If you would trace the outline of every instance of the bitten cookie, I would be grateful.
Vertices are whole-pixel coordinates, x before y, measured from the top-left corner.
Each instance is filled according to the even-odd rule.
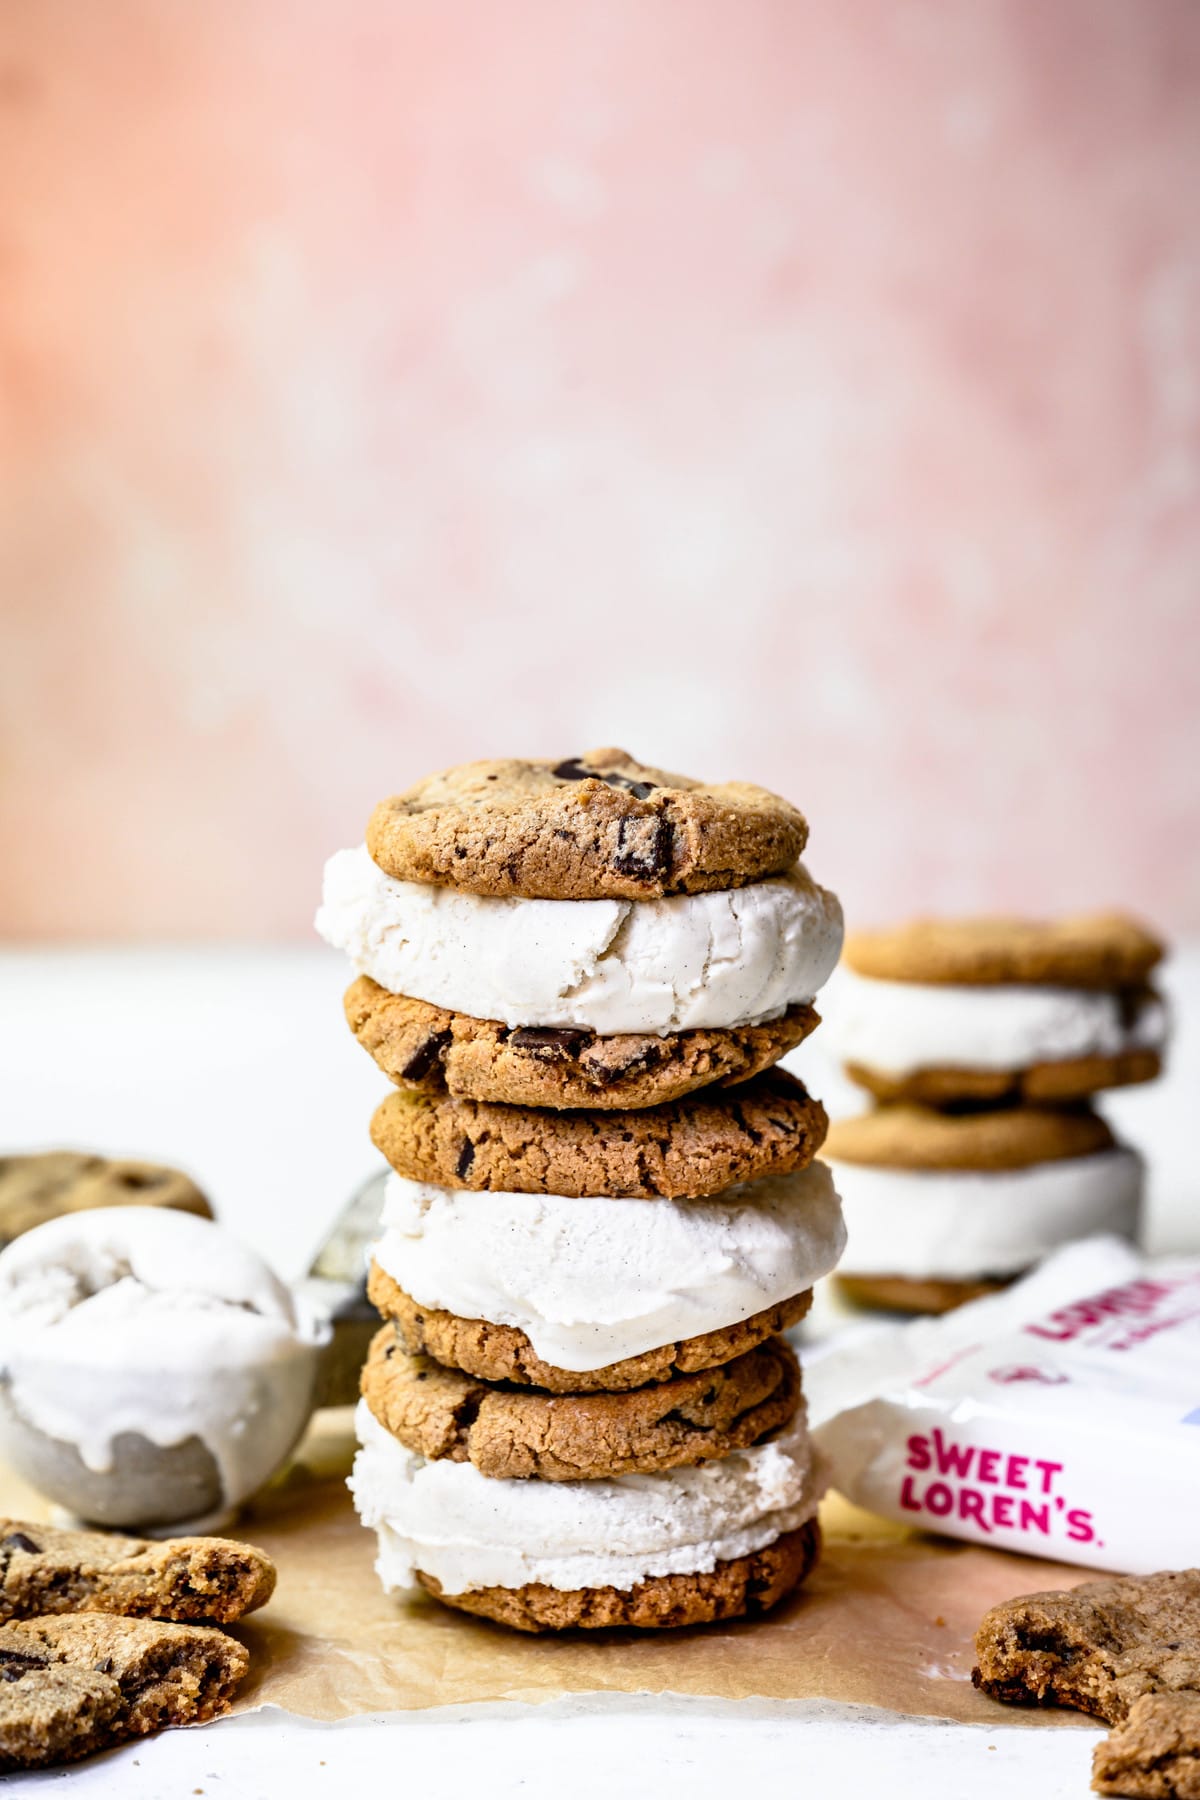
[[[786,871],[804,851],[807,823],[794,806],[763,789],[743,783],[709,785],[642,765],[620,749],[606,748],[550,763],[512,759],[465,764],[427,778],[375,808],[367,829],[368,848],[378,866],[397,879],[456,886],[481,894],[555,899],[640,898],[734,887]]]
[[[972,1678],[976,1686],[997,1700],[1019,1705],[1060,1705],[1073,1707],[1113,1724],[1122,1722],[1142,1695],[1200,1691],[1200,1568],[1085,1583],[1070,1590],[1035,1593],[1006,1601],[986,1614],[976,1636],[977,1663]]]
[[[852,933],[845,942],[844,961],[856,974],[888,981],[960,985],[1028,984],[1090,989],[1112,989],[1140,987],[1163,956],[1163,944],[1137,920],[1114,911],[1041,922],[1015,917],[916,920],[893,928]]]
[[[232,1622],[266,1603],[275,1588],[276,1569],[265,1553],[249,1545],[215,1536],[152,1541],[111,1533],[59,1529],[42,1523],[0,1518],[0,1621],[52,1614],[87,1612],[180,1621]]]
[[[568,1481],[662,1471],[720,1458],[755,1443],[793,1417],[800,1400],[799,1368],[793,1353],[782,1339],[772,1339],[724,1365],[624,1393],[556,1395],[490,1386],[422,1356],[408,1355],[388,1325],[374,1339],[362,1377],[362,1393],[373,1416],[407,1448],[430,1460],[468,1461],[490,1478]]]
[[[758,1176],[787,1173],[807,1166],[823,1142],[828,1122],[823,1108],[793,1076],[774,1068],[728,1094],[703,1091],[649,1111],[572,1111],[557,1113],[449,1097],[440,1099],[400,1089],[383,1101],[372,1118],[371,1138],[393,1168],[407,1179],[480,1190],[654,1198],[702,1197]]]
[[[167,1166],[69,1151],[9,1155],[0,1159],[0,1247],[31,1229],[63,1214],[115,1206],[142,1205],[171,1208],[211,1219],[213,1213],[205,1196],[186,1175]]]
[[[394,1322],[401,1346],[413,1355],[427,1355],[439,1363],[487,1381],[507,1382],[557,1393],[611,1392],[637,1388],[726,1363],[780,1332],[798,1324],[808,1312],[812,1298],[811,1289],[723,1329],[711,1331],[597,1368],[583,1371],[562,1369],[538,1357],[526,1333],[516,1327],[463,1318],[449,1312],[420,1306],[376,1263],[372,1263],[367,1294],[384,1318]]]
[[[208,1721],[226,1709],[249,1666],[248,1654],[236,1640],[211,1627],[87,1615],[30,1619],[0,1626],[0,1771],[69,1761],[161,1727]]]
[[[444,1593],[435,1578],[419,1572],[416,1578],[425,1589],[448,1606],[530,1633],[615,1627],[667,1629],[764,1614],[792,1592],[809,1574],[820,1552],[820,1528],[815,1518],[752,1554],[718,1563],[711,1571],[650,1577],[628,1591],[610,1587],[562,1590],[538,1583],[515,1589],[496,1587],[476,1589],[453,1595]]]
[[[831,1160],[891,1169],[930,1170],[1011,1170],[1060,1159],[1088,1156],[1115,1147],[1115,1138],[1101,1117],[1083,1107],[1057,1109],[1026,1107],[948,1113],[916,1104],[896,1103],[834,1124],[827,1134],[826,1151]]]
[[[359,1042],[395,1084],[421,1093],[545,1108],[641,1109],[669,1102],[701,1087],[741,1084],[774,1064],[815,1029],[820,1017],[810,1005],[795,1005],[775,1021],[720,1030],[697,1029],[662,1036],[648,1033],[605,1035],[580,1027],[509,1027],[498,1021],[478,1019],[387,991],[367,976],[360,976],[345,993],[345,1016]]]
[[[1131,1797],[1135,1800],[1200,1800],[1200,1693],[1148,1694],[1135,1701],[1125,1721],[1097,1746],[1093,1754],[1093,1789],[1102,1794]]]

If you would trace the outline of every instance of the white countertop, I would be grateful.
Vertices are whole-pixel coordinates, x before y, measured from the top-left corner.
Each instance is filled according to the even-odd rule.
[[[299,1276],[351,1189],[379,1164],[365,1127],[386,1084],[342,1023],[340,996],[347,977],[341,958],[318,949],[0,950],[0,1151],[73,1146],[132,1154],[184,1166],[210,1194],[219,1215],[291,1277]],[[732,1706],[659,1696],[623,1701],[596,1695],[543,1708],[460,1708],[324,1727],[268,1711],[187,1732],[169,1732],[70,1770],[7,1779],[6,1795],[25,1797],[62,1781],[81,1796],[120,1795],[125,1800],[203,1793],[221,1800],[343,1792],[346,1781],[394,1783],[414,1793],[713,1795],[758,1777],[814,1793],[1009,1796],[1018,1788],[1041,1800],[1085,1800],[1092,1733],[1075,1729],[1030,1731],[1003,1722],[984,1729],[901,1719],[870,1709],[816,1704]],[[1200,1248],[1191,1102],[1200,1090],[1200,947],[1175,958],[1165,977],[1179,1020],[1169,1077],[1153,1087],[1112,1095],[1104,1108],[1119,1130],[1149,1154],[1151,1163],[1147,1242],[1152,1249]],[[789,1061],[837,1113],[853,1109],[857,1100],[822,1052],[820,1032]]]

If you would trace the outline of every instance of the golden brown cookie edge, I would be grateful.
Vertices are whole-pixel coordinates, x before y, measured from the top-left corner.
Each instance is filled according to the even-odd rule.
[[[821,1022],[812,1005],[795,1005],[777,1020],[725,1030],[696,1030],[671,1034],[599,1034],[580,1028],[511,1028],[390,992],[363,974],[345,991],[344,1010],[352,1034],[394,1085],[424,1094],[552,1110],[645,1110],[709,1086],[724,1088],[750,1081],[799,1045]]]
[[[1007,1171],[1029,1167],[1039,1163],[1085,1157],[1118,1147],[1106,1122],[1082,1102],[1071,1106],[987,1106],[946,1112],[927,1104],[897,1101],[878,1105],[870,1111],[834,1122],[828,1132],[823,1154],[829,1162],[908,1171]]]
[[[1164,944],[1133,916],[1113,911],[1042,920],[1017,917],[917,918],[890,928],[857,931],[847,936],[842,959],[851,972],[870,979],[938,985],[1048,985],[1100,990],[1140,986],[1164,955]]]
[[[822,1537],[815,1517],[756,1552],[717,1564],[711,1572],[651,1577],[628,1591],[608,1587],[559,1590],[538,1583],[515,1589],[492,1587],[447,1596],[434,1577],[416,1573],[421,1586],[443,1605],[528,1633],[615,1628],[646,1630],[672,1629],[763,1615],[792,1593],[808,1576],[819,1558]]]
[[[615,1392],[556,1394],[489,1383],[404,1351],[388,1325],[373,1340],[362,1374],[362,1395],[375,1421],[413,1453],[431,1460],[468,1462],[488,1479],[570,1481],[658,1473],[717,1460],[758,1443],[790,1422],[802,1404],[799,1362],[782,1338],[769,1339],[728,1363],[640,1388]]]
[[[1003,1291],[1010,1284],[1010,1280],[986,1279],[957,1281],[884,1275],[864,1276],[839,1273],[832,1277],[837,1291],[853,1305],[869,1309],[928,1315],[944,1314],[972,1301]]]
[[[540,1359],[525,1332],[514,1326],[499,1325],[420,1305],[374,1260],[368,1275],[368,1297],[386,1320],[392,1322],[407,1353],[428,1355],[435,1361],[485,1381],[518,1383],[553,1393],[611,1392],[641,1387],[722,1364],[801,1322],[813,1301],[811,1288],[738,1323],[639,1354],[595,1370],[567,1371]]]
[[[989,1070],[930,1066],[904,1075],[891,1074],[856,1061],[844,1064],[846,1075],[881,1103],[914,1102],[940,1108],[958,1103],[1007,1102],[1014,1104],[1063,1104],[1085,1099],[1104,1090],[1155,1080],[1162,1072],[1162,1054],[1152,1050],[1134,1050],[1111,1056],[1095,1056],[1034,1064],[1019,1070]]]
[[[828,1126],[826,1111],[794,1077],[775,1067],[730,1090],[700,1090],[649,1112],[574,1110],[559,1112],[393,1090],[377,1108],[371,1122],[372,1141],[394,1170],[407,1179],[460,1189],[657,1199],[703,1198],[761,1176],[794,1173],[808,1166],[822,1147]]]

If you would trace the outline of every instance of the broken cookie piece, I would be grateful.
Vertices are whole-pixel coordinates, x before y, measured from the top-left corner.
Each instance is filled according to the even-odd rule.
[[[109,1676],[99,1672],[51,1665],[43,1658],[23,1651],[0,1652],[0,1772],[76,1760],[116,1740],[107,1735],[121,1704],[120,1686]]]
[[[69,1761],[161,1727],[208,1721],[226,1709],[248,1668],[249,1657],[241,1645],[216,1628],[85,1614],[11,1622],[0,1628],[0,1772]]]
[[[1069,1705],[1114,1725],[1123,1722],[1141,1696],[1200,1692],[1200,1568],[1086,1583],[1074,1589],[1021,1596],[995,1607],[984,1617],[976,1637],[977,1664],[972,1675],[975,1686],[999,1701],[1016,1705]]]
[[[0,1518],[0,1620],[82,1612],[183,1621],[232,1622],[266,1603],[274,1590],[277,1571],[265,1553],[249,1545],[220,1537],[189,1537],[154,1541],[110,1533],[59,1529],[45,1524]]]
[[[1092,1787],[1100,1794],[1129,1797],[1133,1800],[1200,1800],[1200,1694],[1194,1693],[1147,1694],[1135,1702],[1126,1719],[1094,1750]]]

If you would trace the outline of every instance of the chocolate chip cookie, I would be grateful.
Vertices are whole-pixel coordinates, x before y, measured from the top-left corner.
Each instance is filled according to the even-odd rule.
[[[442,1364],[485,1380],[531,1386],[555,1393],[611,1392],[636,1388],[725,1363],[800,1322],[810,1309],[811,1289],[737,1323],[646,1352],[594,1370],[568,1371],[539,1359],[526,1333],[514,1326],[496,1324],[418,1305],[376,1262],[371,1265],[367,1294],[384,1318],[393,1322],[403,1348],[414,1355],[425,1354]]]
[[[800,1373],[794,1354],[782,1339],[771,1339],[724,1365],[623,1393],[556,1395],[486,1384],[423,1356],[407,1354],[391,1326],[385,1326],[373,1341],[362,1379],[362,1393],[374,1418],[409,1449],[430,1460],[468,1461],[485,1476],[498,1479],[582,1480],[663,1471],[717,1459],[755,1443],[790,1420],[800,1403]]]
[[[1010,1281],[1001,1279],[947,1280],[932,1278],[921,1279],[894,1275],[866,1276],[835,1274],[835,1287],[852,1304],[869,1308],[924,1315],[941,1315],[969,1302],[1000,1292]]]
[[[579,1195],[654,1198],[698,1198],[762,1175],[787,1173],[807,1166],[821,1146],[828,1125],[824,1109],[793,1076],[774,1068],[727,1092],[703,1090],[645,1112],[631,1109],[552,1112],[453,1097],[437,1098],[404,1090],[393,1093],[376,1109],[371,1126],[372,1140],[393,1168],[408,1179],[467,1189]]]
[[[846,965],[857,974],[888,981],[982,985],[1016,983],[1100,990],[1141,987],[1164,954],[1163,944],[1139,921],[1112,911],[1042,922],[1014,917],[915,920],[889,929],[854,932],[847,937],[843,954]]]
[[[248,1668],[248,1654],[236,1640],[211,1627],[83,1614],[26,1620],[0,1625],[0,1772],[67,1762],[161,1727],[207,1721],[225,1710]]]
[[[52,1614],[87,1612],[180,1621],[232,1622],[266,1603],[274,1589],[277,1571],[265,1553],[249,1545],[218,1537],[192,1537],[153,1541],[113,1533],[60,1529],[47,1524],[0,1518],[0,1621]]]
[[[184,1173],[163,1165],[71,1151],[53,1151],[0,1157],[0,1247],[27,1231],[62,1214],[110,1206],[145,1205],[168,1207],[211,1219],[213,1212],[204,1194]]]
[[[1073,1707],[1113,1724],[1122,1722],[1142,1695],[1200,1692],[1200,1568],[1088,1582],[1069,1590],[1035,1593],[1004,1602],[985,1615],[976,1637],[977,1664],[972,1677],[976,1686],[998,1700],[1017,1705],[1060,1705]]]
[[[376,807],[367,829],[368,850],[378,866],[397,879],[456,886],[479,894],[554,899],[643,898],[737,887],[788,870],[804,850],[808,826],[796,807],[763,789],[739,782],[712,785],[639,764],[621,749],[605,748],[545,762],[512,759],[465,764],[430,777]]]
[[[355,1036],[395,1085],[426,1094],[553,1109],[644,1109],[674,1100],[701,1087],[741,1084],[773,1065],[818,1026],[819,1016],[811,1005],[794,1005],[778,1020],[726,1029],[699,1029],[661,1036],[647,1033],[604,1035],[579,1027],[509,1027],[498,1021],[479,1019],[387,991],[365,974],[345,992],[345,1015]]]
[[[816,1562],[820,1548],[820,1530],[815,1518],[750,1555],[716,1563],[712,1571],[651,1577],[628,1590],[609,1587],[560,1590],[541,1583],[515,1589],[496,1587],[475,1589],[454,1595],[444,1594],[436,1579],[418,1571],[416,1578],[425,1589],[448,1606],[530,1633],[580,1628],[630,1627],[644,1629],[671,1629],[742,1617],[755,1618],[773,1608],[804,1580]]]
[[[1200,1800],[1200,1693],[1148,1694],[1135,1701],[1127,1717],[1093,1752],[1093,1789],[1102,1794],[1131,1797],[1135,1800]]]
[[[825,1148],[829,1159],[884,1168],[924,1170],[1013,1170],[1048,1161],[1085,1156],[1114,1148],[1116,1140],[1104,1121],[1084,1105],[1063,1108],[1029,1107],[944,1111],[916,1104],[894,1103],[853,1118],[837,1121],[829,1130]]]
[[[1004,1070],[930,1067],[898,1075],[850,1059],[844,1064],[847,1076],[881,1102],[910,1101],[938,1106],[975,1102],[1005,1102],[1014,1104],[1069,1103],[1109,1089],[1155,1080],[1162,1073],[1162,1054],[1152,1049],[1135,1049],[1111,1055],[1098,1055],[1032,1064],[1020,1069]]]

